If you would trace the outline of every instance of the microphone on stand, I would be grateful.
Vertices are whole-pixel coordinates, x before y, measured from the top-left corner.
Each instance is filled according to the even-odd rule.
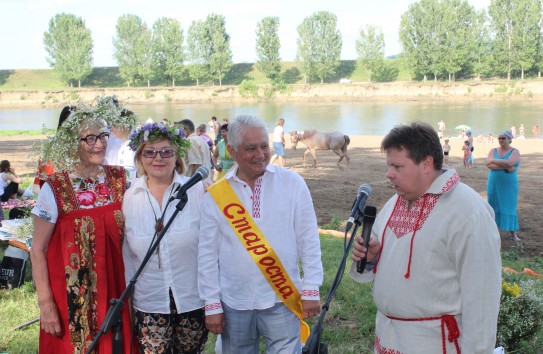
[[[371,230],[375,220],[377,211],[376,207],[368,205],[364,208],[363,217],[363,225],[361,237],[363,238],[363,246],[367,249],[368,247],[371,235]],[[367,250],[365,255],[360,261],[357,262],[357,273],[363,273],[366,266],[367,260]]]
[[[357,195],[352,207],[351,214],[346,225],[346,234],[350,230],[354,222],[357,222],[358,225],[360,225],[360,217],[363,213],[363,208],[366,202],[367,198],[371,195],[372,191],[370,184],[364,184],[359,187]]]
[[[184,184],[178,187],[174,192],[168,201],[170,202],[176,199],[179,199],[185,195],[188,190],[202,180],[207,178],[209,175],[209,170],[204,166],[198,168],[192,177]]]

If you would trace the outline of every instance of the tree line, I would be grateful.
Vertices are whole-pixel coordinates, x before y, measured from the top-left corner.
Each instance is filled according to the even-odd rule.
[[[401,18],[399,29],[402,51],[397,58],[408,70],[413,80],[455,80],[459,78],[516,77],[523,79],[527,75],[540,77],[543,64],[542,7],[540,0],[492,0],[488,8],[478,11],[466,0],[421,0],[410,5]],[[233,66],[230,40],[224,16],[212,13],[204,20],[193,20],[185,34],[179,20],[167,17],[159,18],[150,28],[139,16],[127,14],[118,18],[113,39],[114,55],[121,77],[128,86],[150,84],[152,80],[168,80],[174,87],[176,81],[190,78],[197,85],[209,82],[222,84],[222,80]],[[60,13],[50,20],[48,31],[43,34],[48,63],[58,72],[62,80],[71,86],[77,81],[79,87],[92,71],[93,42],[91,33],[83,19],[72,14]],[[337,16],[327,11],[319,11],[305,18],[297,27],[297,46],[296,61],[306,83],[319,81],[323,83],[334,76],[340,64],[340,55],[343,44],[341,34],[337,27]],[[356,40],[357,65],[368,71],[370,81],[395,81],[399,71],[397,65],[384,60],[385,41],[381,27],[369,24],[362,27]],[[284,84],[281,71],[279,17],[265,17],[256,24],[256,41],[257,67],[274,84]]]

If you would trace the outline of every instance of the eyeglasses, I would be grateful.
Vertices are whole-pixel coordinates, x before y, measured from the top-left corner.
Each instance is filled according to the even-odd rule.
[[[498,140],[504,140],[508,138],[505,137],[498,137]]]
[[[146,158],[156,158],[157,154],[160,154],[161,158],[169,158],[174,156],[175,155],[175,151],[171,149],[167,149],[155,150],[148,149],[142,151],[142,156]]]
[[[98,139],[103,143],[107,143],[109,139],[109,134],[108,132],[104,132],[98,135],[92,134],[90,134],[83,138],[80,138],[80,141],[84,141],[90,146],[94,146],[96,143]]]

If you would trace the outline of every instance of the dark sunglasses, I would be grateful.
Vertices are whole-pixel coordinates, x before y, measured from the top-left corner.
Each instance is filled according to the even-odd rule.
[[[498,140],[504,140],[508,138],[505,137],[498,137]]]
[[[80,138],[80,141],[84,141],[90,146],[94,146],[96,143],[98,139],[103,143],[107,143],[109,139],[109,134],[108,132],[104,132],[98,135],[92,134],[90,134],[83,138]]]
[[[171,149],[167,149],[155,150],[147,149],[142,151],[142,156],[146,158],[154,158],[159,154],[160,154],[161,158],[169,158],[174,156],[175,155],[175,151]]]

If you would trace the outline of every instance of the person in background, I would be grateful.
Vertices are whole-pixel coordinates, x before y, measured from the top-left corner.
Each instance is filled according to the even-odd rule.
[[[468,141],[470,153],[468,159],[468,166],[469,168],[473,167],[473,158],[474,144],[474,140],[472,135],[472,131],[469,129],[467,130],[466,131],[466,140]]]
[[[444,162],[445,166],[449,167],[449,154],[451,150],[451,147],[449,143],[449,139],[445,139],[444,142],[443,146]]]
[[[97,115],[96,107],[85,107],[81,105],[63,124],[52,139],[43,160],[52,162],[58,171],[52,174],[42,188],[32,212],[34,216],[34,231],[31,250],[32,272],[37,294],[40,313],[39,353],[85,353],[96,336],[110,306],[111,299],[120,297],[125,288],[124,267],[121,250],[124,237],[124,222],[121,207],[126,186],[126,173],[122,167],[103,165],[109,134],[106,121]],[[130,353],[131,339],[129,309],[125,306],[121,309],[123,353]],[[111,353],[112,330],[102,336],[95,349],[95,354]]]
[[[223,124],[221,127],[221,139],[218,143],[213,152],[213,163],[217,170],[217,180],[221,179],[232,167],[234,165],[234,161],[231,156],[227,148],[228,142],[228,124]],[[220,161],[217,160],[220,159]]]
[[[521,156],[519,150],[511,146],[513,136],[511,131],[502,131],[498,137],[499,147],[490,150],[486,161],[486,165],[489,170],[487,186],[487,192],[488,202],[494,210],[496,223],[499,228],[510,232],[512,240],[517,241],[522,241],[518,236],[519,229],[517,212],[518,192],[518,170],[520,163]]]
[[[200,124],[196,129],[197,135],[205,141],[209,147],[209,154],[211,163],[211,167],[209,178],[211,181],[214,179],[214,175],[215,165],[213,160],[213,156],[214,146],[213,140],[206,132],[208,127],[204,124]]]
[[[20,188],[19,185],[23,183],[22,178],[15,172],[15,168],[11,167],[9,160],[2,160],[0,163],[0,202],[6,202],[14,196],[21,195],[24,193],[24,189]]]
[[[192,176],[199,167],[203,166],[210,170],[211,168],[211,163],[209,151],[209,148],[205,141],[196,134],[194,123],[187,118],[175,123],[182,126],[183,126],[187,134],[191,144],[189,149],[185,157],[185,162],[187,166],[186,176]],[[206,186],[213,182],[208,178],[205,182]]]
[[[466,139],[462,148],[463,154],[463,163],[465,168],[470,168],[470,166],[471,150],[468,139],[467,141]]]
[[[133,309],[132,313],[134,326],[141,353],[203,353],[208,334],[204,321],[204,303],[200,300],[197,288],[197,272],[198,242],[200,219],[200,208],[204,193],[203,183],[199,183],[188,190],[188,203],[176,217],[164,236],[157,251],[151,257],[139,277],[132,295]],[[179,199],[170,204],[170,199],[176,189],[187,182],[189,178],[183,175],[186,168],[183,158],[190,145],[184,131],[159,124],[143,125],[132,133],[129,145],[136,155],[136,163],[140,176],[124,196],[123,207],[126,235],[123,249],[126,283],[130,281],[141,264],[156,232],[160,232],[176,210]]]
[[[301,319],[314,316],[320,312],[319,290],[323,277],[318,229],[310,193],[304,180],[297,173],[270,164],[270,149],[267,128],[263,122],[252,116],[238,116],[228,127],[228,150],[236,164],[223,178],[210,187],[205,195],[201,212],[200,239],[198,249],[198,287],[201,299],[205,301],[206,325],[213,334],[222,334],[222,353],[227,354],[259,353],[260,336],[264,339],[267,353],[301,353],[300,336],[306,337],[308,327]],[[290,192],[284,193],[286,185]]]
[[[441,119],[438,123],[438,135],[440,139],[444,137],[445,132],[445,128],[446,126],[444,121],[442,120]]]
[[[119,139],[121,143],[116,150],[108,151],[111,157],[116,161],[115,164],[124,167],[128,175],[129,180],[133,180],[136,178],[137,174],[135,163],[135,153],[130,149],[128,137],[130,133],[136,124],[136,115],[131,111],[126,109],[122,109],[119,116],[112,124],[111,129],[115,134],[118,140]],[[112,164],[114,163],[107,160],[108,164]]]
[[[539,133],[539,129],[538,125],[534,125],[532,128],[532,131],[534,138],[538,138]]]
[[[220,125],[217,121],[217,118],[214,116],[212,116],[210,122],[208,123],[211,129],[210,133],[214,134],[213,135],[213,139],[215,145],[219,140],[220,138]]]
[[[439,138],[435,130],[426,123],[417,122],[394,127],[382,140],[381,149],[386,155],[387,172],[385,176],[396,193],[384,206],[375,219],[368,248],[363,246],[363,240],[360,235],[355,236],[350,277],[359,282],[374,280],[373,296],[377,309],[374,346],[375,353],[492,353],[496,342],[496,333],[501,291],[501,269],[500,240],[492,209],[478,193],[460,181],[460,177],[454,169],[442,169],[443,155]],[[366,256],[369,263],[361,274],[356,271],[356,263]]]
[[[272,165],[277,158],[279,162],[279,166],[284,167],[286,163],[286,160],[284,156],[284,148],[285,144],[284,131],[284,126],[285,120],[282,118],[280,118],[277,123],[276,127],[274,128],[273,139],[273,144],[274,154],[271,158],[270,162]]]

